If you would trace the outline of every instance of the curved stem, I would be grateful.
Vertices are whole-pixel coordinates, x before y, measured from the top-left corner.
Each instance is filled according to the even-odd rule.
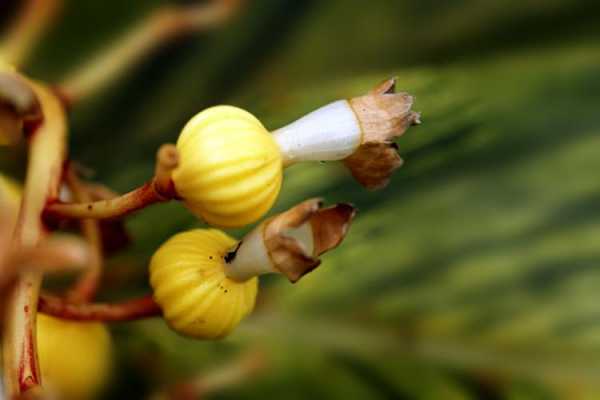
[[[47,205],[45,212],[45,218],[80,218],[103,219],[118,218],[139,210],[155,203],[168,201],[176,197],[175,189],[170,177],[172,172],[178,165],[177,151],[174,145],[164,144],[157,153],[157,164],[153,180],[134,190],[116,198],[84,203],[67,203],[55,202]]]
[[[27,57],[35,44],[43,32],[53,20],[63,0],[28,0],[22,9],[16,20],[13,24],[0,45],[0,56],[5,61],[17,65],[21,64]]]
[[[64,79],[57,88],[69,104],[75,103],[84,98],[89,97],[109,84],[146,56],[150,52],[163,43],[187,33],[214,27],[226,20],[241,4],[243,0],[212,0],[212,2],[185,6],[166,6],[158,9],[132,29],[119,41],[82,66]]]
[[[90,260],[87,270],[80,277],[68,295],[69,300],[76,302],[91,301],[94,297],[97,291],[102,272],[103,262],[103,254],[101,234],[98,221],[91,219],[84,219],[80,222],[82,231],[91,249]],[[80,201],[87,202],[91,200],[91,196],[79,179],[72,165],[67,168],[66,181],[73,194],[76,201]]]
[[[162,311],[154,301],[150,295],[120,303],[108,304],[110,303],[72,303],[58,297],[42,294],[39,299],[38,308],[40,312],[64,319],[83,321],[95,321],[114,322],[129,321],[163,315]]]
[[[14,283],[20,273],[27,271],[33,271],[49,273],[61,272],[71,270],[81,270],[85,268],[89,262],[90,256],[88,247],[84,242],[77,238],[62,237],[51,237],[39,245],[16,252],[9,251],[0,262],[0,294],[4,294]],[[1,247],[5,243],[0,243]]]
[[[13,250],[28,249],[37,245],[45,233],[41,218],[43,210],[49,199],[57,198],[65,155],[65,147],[67,131],[65,114],[61,103],[50,90],[33,82],[29,82],[40,100],[44,119],[30,138],[28,170],[17,227],[13,237]],[[36,329],[37,302],[42,279],[42,273],[29,271],[21,274],[8,297],[3,335],[4,385],[8,398],[16,397],[41,385],[41,378],[37,356]]]
[[[132,213],[155,203],[168,200],[158,194],[154,186],[153,182],[148,182],[142,186],[117,198],[84,203],[67,203],[57,202],[47,205],[45,212],[45,217],[50,218],[76,218],[80,219],[85,218],[102,219],[117,218]]]

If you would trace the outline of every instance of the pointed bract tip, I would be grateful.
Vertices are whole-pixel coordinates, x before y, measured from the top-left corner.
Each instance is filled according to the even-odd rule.
[[[395,93],[397,80],[397,77],[392,77],[381,82],[377,85],[371,90],[370,94],[376,95],[387,94],[391,94]]]

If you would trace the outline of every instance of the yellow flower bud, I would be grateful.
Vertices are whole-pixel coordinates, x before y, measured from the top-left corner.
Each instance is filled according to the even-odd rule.
[[[44,385],[60,399],[85,399],[92,398],[106,384],[110,374],[112,359],[112,343],[110,335],[104,324],[98,323],[68,321],[42,314],[38,314],[37,323],[37,340],[41,372]]]
[[[150,281],[154,291],[155,301],[162,307],[164,318],[175,331],[187,336],[206,339],[221,338],[229,334],[254,307],[258,288],[258,279],[254,277],[243,282],[233,280],[225,276],[225,255],[237,244],[235,240],[219,230],[209,229],[198,229],[177,234],[161,246],[152,258],[150,265]]]
[[[211,225],[226,227],[240,227],[256,221],[269,210],[277,198],[282,183],[282,159],[279,148],[272,136],[254,116],[244,110],[230,106],[216,106],[204,110],[191,119],[184,128],[177,142],[180,159],[179,167],[173,172],[172,178],[178,195],[182,197],[188,208]]]

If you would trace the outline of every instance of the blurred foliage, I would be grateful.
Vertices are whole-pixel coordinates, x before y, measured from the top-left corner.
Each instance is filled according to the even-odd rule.
[[[160,387],[202,371],[249,348],[261,348],[269,361],[267,372],[216,397],[464,399],[597,399],[600,366],[599,249],[600,227],[600,113],[600,2],[580,0],[435,1],[431,0],[342,0],[312,1],[256,0],[234,21],[224,28],[164,47],[105,92],[75,110],[72,120],[71,157],[96,171],[96,179],[124,192],[152,175],[155,150],[163,141],[174,141],[184,121],[209,104],[230,103],[247,108],[261,118],[267,127],[275,128],[333,99],[358,95],[389,75],[399,76],[399,88],[415,95],[424,125],[411,129],[398,141],[405,164],[385,191],[364,192],[337,163],[294,166],[288,172],[275,212],[311,196],[324,196],[328,202],[353,201],[361,211],[344,245],[327,256],[322,267],[294,286],[278,278],[263,279],[259,310],[229,338],[221,342],[195,342],[176,336],[159,319],[114,326],[121,366],[108,396],[139,398]],[[47,35],[27,69],[35,77],[53,82],[124,31],[163,1],[135,1],[67,1],[61,22]],[[136,243],[110,263],[104,297],[116,298],[147,290],[146,263],[155,248],[176,231],[200,225],[180,204],[167,204],[142,211],[128,223]],[[23,161],[1,151],[2,166],[16,172]]]

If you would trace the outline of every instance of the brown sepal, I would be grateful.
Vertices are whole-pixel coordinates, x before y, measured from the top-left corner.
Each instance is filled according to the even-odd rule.
[[[357,181],[369,189],[378,189],[386,186],[393,171],[402,165],[402,160],[397,153],[393,140],[401,135],[412,125],[420,124],[420,114],[411,110],[414,100],[413,96],[406,93],[395,93],[396,79],[392,78],[377,85],[369,94],[349,100],[350,104],[358,119],[363,133],[362,143],[352,155],[345,159],[345,163]]]
[[[344,160],[344,164],[350,169],[352,175],[361,185],[370,190],[375,190],[383,188],[388,184],[393,171],[402,166],[403,162],[397,151],[397,147],[395,143],[370,142],[364,144],[353,154]]]
[[[356,211],[352,205],[346,204],[339,204],[322,210],[322,200],[317,198],[305,201],[287,211],[276,216],[266,222],[264,230],[264,242],[270,257],[275,267],[293,283],[309,272],[319,266],[321,262],[317,257],[327,251],[339,245],[345,236]],[[313,235],[314,251],[309,255],[300,241],[286,234],[288,230],[301,227],[304,223],[310,223]]]
[[[346,203],[340,203],[333,206],[319,210],[310,220],[313,232],[314,246],[314,254],[318,256],[330,250],[335,248],[342,242],[346,235],[352,221],[357,211],[353,205]]]

